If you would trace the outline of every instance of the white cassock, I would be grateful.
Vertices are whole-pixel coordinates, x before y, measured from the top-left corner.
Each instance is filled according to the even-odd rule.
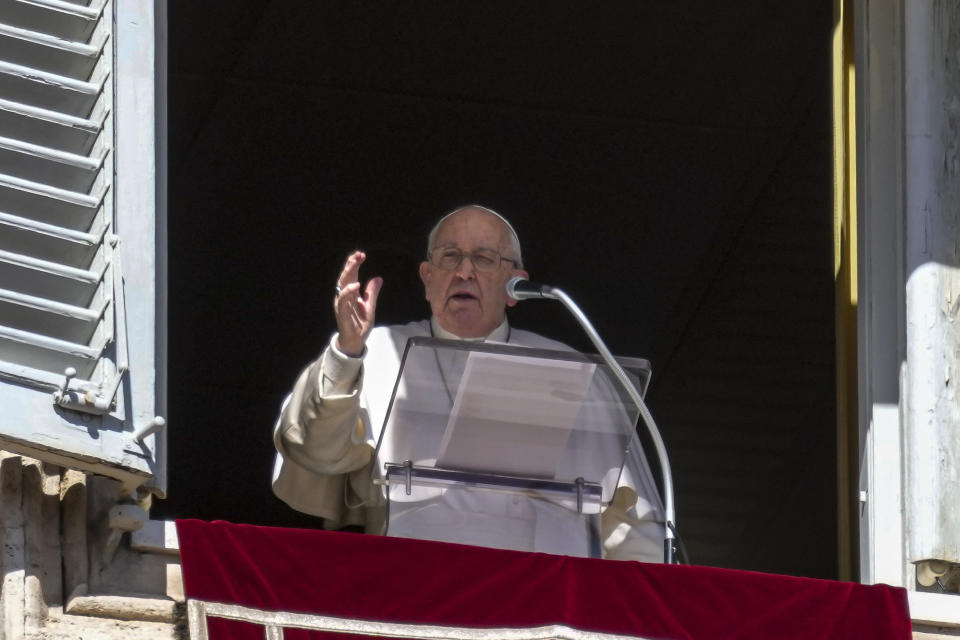
[[[323,518],[327,529],[360,524],[370,533],[384,533],[386,522],[385,489],[373,484],[373,451],[378,444],[408,338],[419,336],[457,339],[432,322],[424,321],[400,326],[378,327],[371,332],[363,358],[348,358],[331,346],[301,374],[292,392],[285,401],[273,435],[277,453],[273,481],[274,493],[293,508]],[[556,503],[512,494],[484,491],[420,489],[410,494],[392,492],[389,535],[461,542],[485,546],[585,556],[590,542],[583,518]],[[605,558],[661,562],[663,551],[663,508],[637,435],[632,433],[622,471],[618,463],[597,481],[603,486],[603,506],[599,536]],[[444,352],[432,370],[445,392],[433,395],[438,408],[423,415],[448,416],[464,365],[456,353]],[[571,351],[563,344],[526,331],[511,329],[505,321],[486,340],[549,350]],[[388,429],[381,445],[381,460],[405,460],[417,446],[414,435]],[[577,420],[597,424],[609,421],[609,401],[589,405]],[[582,454],[560,462],[561,475],[577,474],[588,448],[569,447]],[[623,460],[623,438],[609,441],[609,448],[620,448],[619,460]],[[439,424],[425,431],[435,443]],[[582,437],[590,434],[575,430],[572,437]],[[426,366],[420,376],[432,375]]]

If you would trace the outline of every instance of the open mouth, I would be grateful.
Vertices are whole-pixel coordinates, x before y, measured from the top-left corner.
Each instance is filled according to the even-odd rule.
[[[465,301],[474,300],[478,300],[477,296],[466,292],[459,292],[449,296],[453,300]]]

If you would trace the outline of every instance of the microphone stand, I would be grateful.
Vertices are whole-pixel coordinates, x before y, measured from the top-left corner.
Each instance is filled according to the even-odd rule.
[[[671,469],[665,446],[658,428],[639,391],[629,378],[624,370],[611,353],[587,317],[574,301],[563,291],[557,287],[542,286],[536,295],[517,295],[517,299],[539,297],[558,300],[574,316],[604,360],[613,371],[618,380],[636,405],[651,437],[661,466],[664,495],[665,525],[664,560],[665,564],[675,564],[677,560],[677,551],[675,535],[675,519],[674,490]]]

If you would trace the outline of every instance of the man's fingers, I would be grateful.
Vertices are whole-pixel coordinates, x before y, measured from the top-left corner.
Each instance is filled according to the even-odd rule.
[[[351,349],[348,353],[362,351],[362,347],[373,326],[377,300],[383,281],[380,277],[371,278],[363,288],[358,279],[360,267],[366,257],[362,251],[356,251],[348,256],[337,282],[337,291],[334,301],[334,308],[339,335],[339,347]]]
[[[366,286],[363,298],[366,304],[368,312],[372,316],[375,310],[378,297],[383,284],[383,277],[374,277],[369,280]]]
[[[351,283],[342,288],[335,300],[334,306],[338,322],[338,329],[342,332],[350,332],[360,334],[368,334],[373,324],[377,298],[382,284],[382,278],[377,277],[368,282],[365,290],[361,296],[361,286],[359,282]]]
[[[343,307],[348,304],[353,304],[359,298],[360,292],[360,282],[354,282],[344,285],[340,285],[341,289],[336,298],[335,304],[338,309]]]
[[[352,283],[358,282],[360,265],[365,261],[366,256],[364,252],[358,250],[350,254],[346,260],[342,271],[337,281],[337,285],[343,288]]]

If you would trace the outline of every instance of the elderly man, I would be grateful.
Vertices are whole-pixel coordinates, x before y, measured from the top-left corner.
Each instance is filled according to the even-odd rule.
[[[541,348],[569,350],[563,344],[509,326],[504,309],[517,303],[506,295],[505,284],[513,276],[529,277],[523,269],[518,236],[507,220],[490,209],[472,204],[455,210],[440,219],[428,237],[428,260],[420,264],[419,272],[432,313],[430,320],[400,326],[374,327],[377,298],[383,282],[378,276],[361,287],[358,272],[366,256],[359,250],[349,255],[337,282],[334,308],[338,329],[319,359],[304,369],[284,405],[273,436],[277,454],[273,482],[274,493],[294,509],[324,518],[327,529],[361,524],[368,532],[384,532],[385,505],[381,490],[370,483],[372,458],[407,339],[416,335],[465,340],[486,340]],[[656,521],[658,500],[645,462],[634,456],[613,500],[602,515],[602,537],[606,557],[658,561],[662,558],[662,528]]]

